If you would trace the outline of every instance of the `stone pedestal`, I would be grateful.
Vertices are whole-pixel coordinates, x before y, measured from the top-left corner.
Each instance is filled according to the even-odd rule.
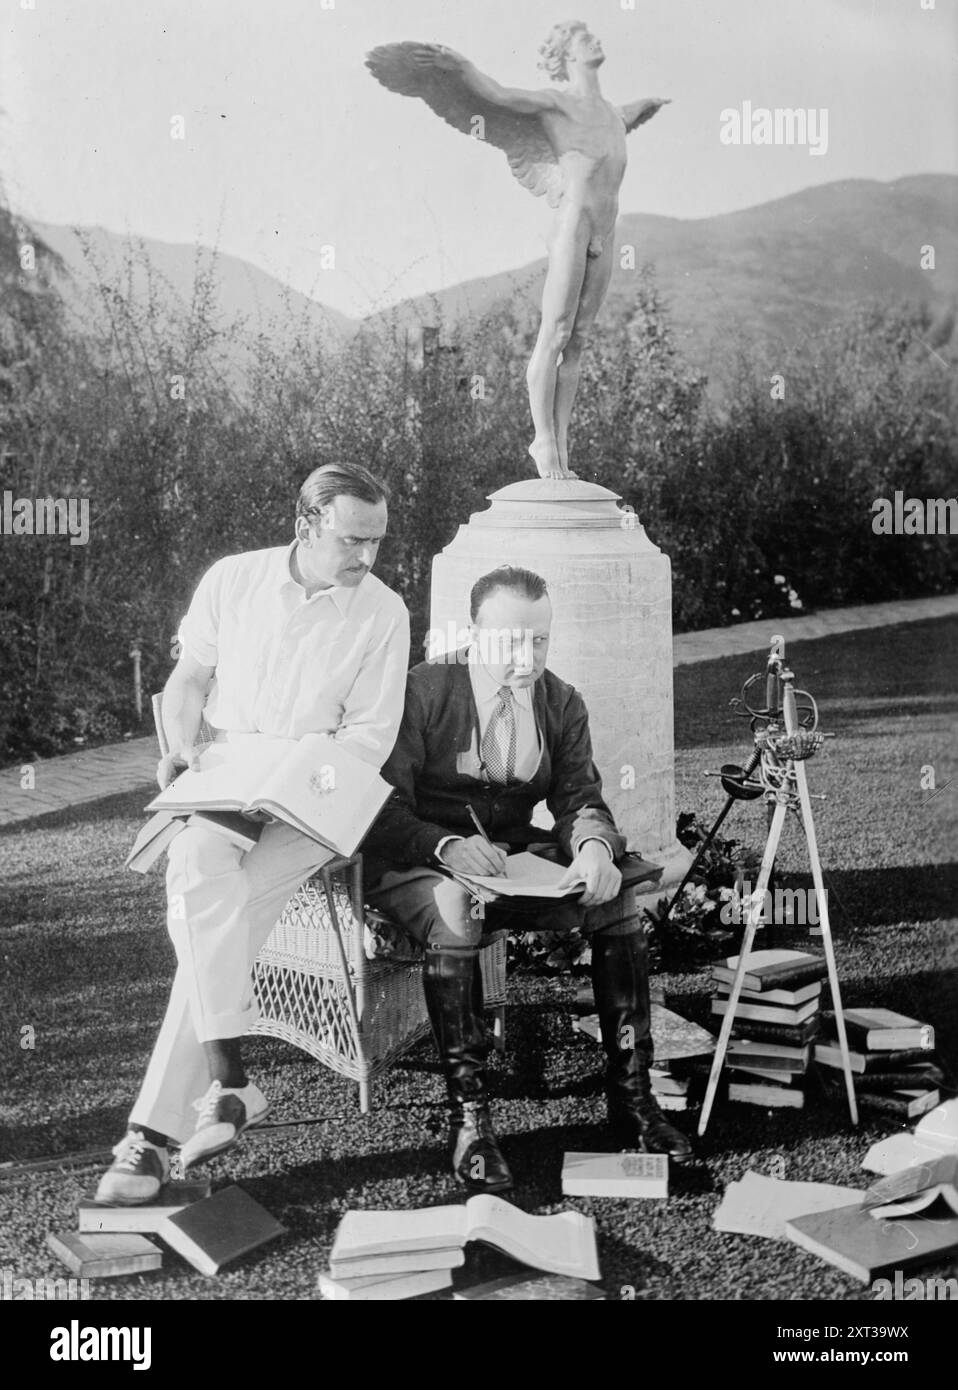
[[[489,509],[475,514],[433,563],[431,613],[433,653],[460,644],[469,622],[469,592],[477,577],[505,563],[525,567],[546,578],[554,609],[548,668],[580,690],[588,707],[596,762],[602,776],[604,795],[631,847],[665,866],[662,887],[678,883],[691,858],[675,837],[671,580],[669,559],[649,540],[635,513],[618,507],[618,495],[591,482],[536,479],[512,484],[491,495]]]

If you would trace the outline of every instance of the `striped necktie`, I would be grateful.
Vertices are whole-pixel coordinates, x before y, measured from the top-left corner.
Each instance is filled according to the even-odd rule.
[[[501,686],[498,692],[498,703],[491,716],[481,744],[482,759],[490,780],[504,785],[515,780],[517,753],[517,728],[513,692],[508,686]]]

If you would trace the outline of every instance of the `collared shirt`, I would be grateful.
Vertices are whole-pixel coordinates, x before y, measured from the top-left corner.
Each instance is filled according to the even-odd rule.
[[[534,685],[524,688],[512,689],[516,719],[517,746],[516,751],[516,779],[522,781],[531,781],[538,766],[542,753],[541,739],[534,715],[533,698]],[[479,719],[479,747],[497,704],[501,682],[497,681],[479,657],[477,648],[473,645],[469,649],[468,664],[472,691]],[[440,840],[435,850],[435,858],[441,863],[442,849],[450,842],[464,838],[458,835],[449,835]],[[615,858],[608,842],[600,837],[595,837],[606,847],[610,858]],[[575,853],[588,840],[581,840],[573,846]]]
[[[216,672],[205,713],[208,724],[230,736],[259,733],[296,740],[309,732],[330,733],[354,755],[379,768],[391,752],[402,717],[409,648],[409,618],[403,600],[370,572],[355,588],[335,586],[306,597],[306,589],[292,577],[290,565],[294,544],[228,556],[214,563],[200,581],[178,635],[187,653]]]
[[[541,758],[541,743],[535,720],[532,700],[533,686],[512,690],[517,734],[515,776],[518,781],[531,781]],[[486,665],[479,660],[475,648],[471,648],[469,666],[471,684],[479,720],[479,742],[480,746],[498,702],[501,683],[495,679]]]

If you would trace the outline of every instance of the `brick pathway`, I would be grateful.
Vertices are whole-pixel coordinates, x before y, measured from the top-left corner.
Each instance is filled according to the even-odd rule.
[[[153,783],[157,758],[155,739],[150,736],[22,765],[33,767],[34,789],[22,788],[23,770],[21,766],[0,770],[0,828],[142,786],[145,790]],[[786,619],[771,619],[675,636],[674,641],[674,666],[767,650],[771,635],[781,634],[787,643],[857,630],[958,615],[958,594],[922,599],[834,609],[811,616]]]
[[[75,805],[93,801],[153,783],[158,755],[155,736],[139,738],[0,770],[0,827],[27,820]],[[35,785],[32,789],[22,787],[21,783],[30,779],[24,775],[27,768],[32,768]]]
[[[742,655],[768,648],[772,635],[780,635],[786,640],[786,654],[790,643],[858,630],[958,615],[958,594],[911,600],[904,600],[834,609],[803,617],[761,620],[675,636],[673,643],[674,666],[680,666],[721,657]]]

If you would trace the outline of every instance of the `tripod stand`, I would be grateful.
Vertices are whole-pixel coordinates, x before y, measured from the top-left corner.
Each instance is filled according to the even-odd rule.
[[[750,687],[762,677],[755,675],[744,685],[741,702],[750,715],[756,749],[745,769],[726,764],[720,775],[729,799],[711,829],[679,893],[736,799],[753,799],[764,794],[770,813],[769,831],[755,891],[748,897],[747,917],[736,970],[715,1051],[698,1130],[700,1137],[706,1131],[740,996],[747,962],[765,903],[765,897],[788,810],[794,811],[803,825],[816,895],[851,1121],[857,1125],[858,1115],[825,892],[804,762],[818,751],[826,736],[817,730],[818,714],[814,699],[806,692],[795,690],[793,673],[785,666],[783,637],[773,636],[766,668],[766,700],[764,709],[753,709],[748,702]],[[666,910],[666,917],[677,897],[676,893]]]

